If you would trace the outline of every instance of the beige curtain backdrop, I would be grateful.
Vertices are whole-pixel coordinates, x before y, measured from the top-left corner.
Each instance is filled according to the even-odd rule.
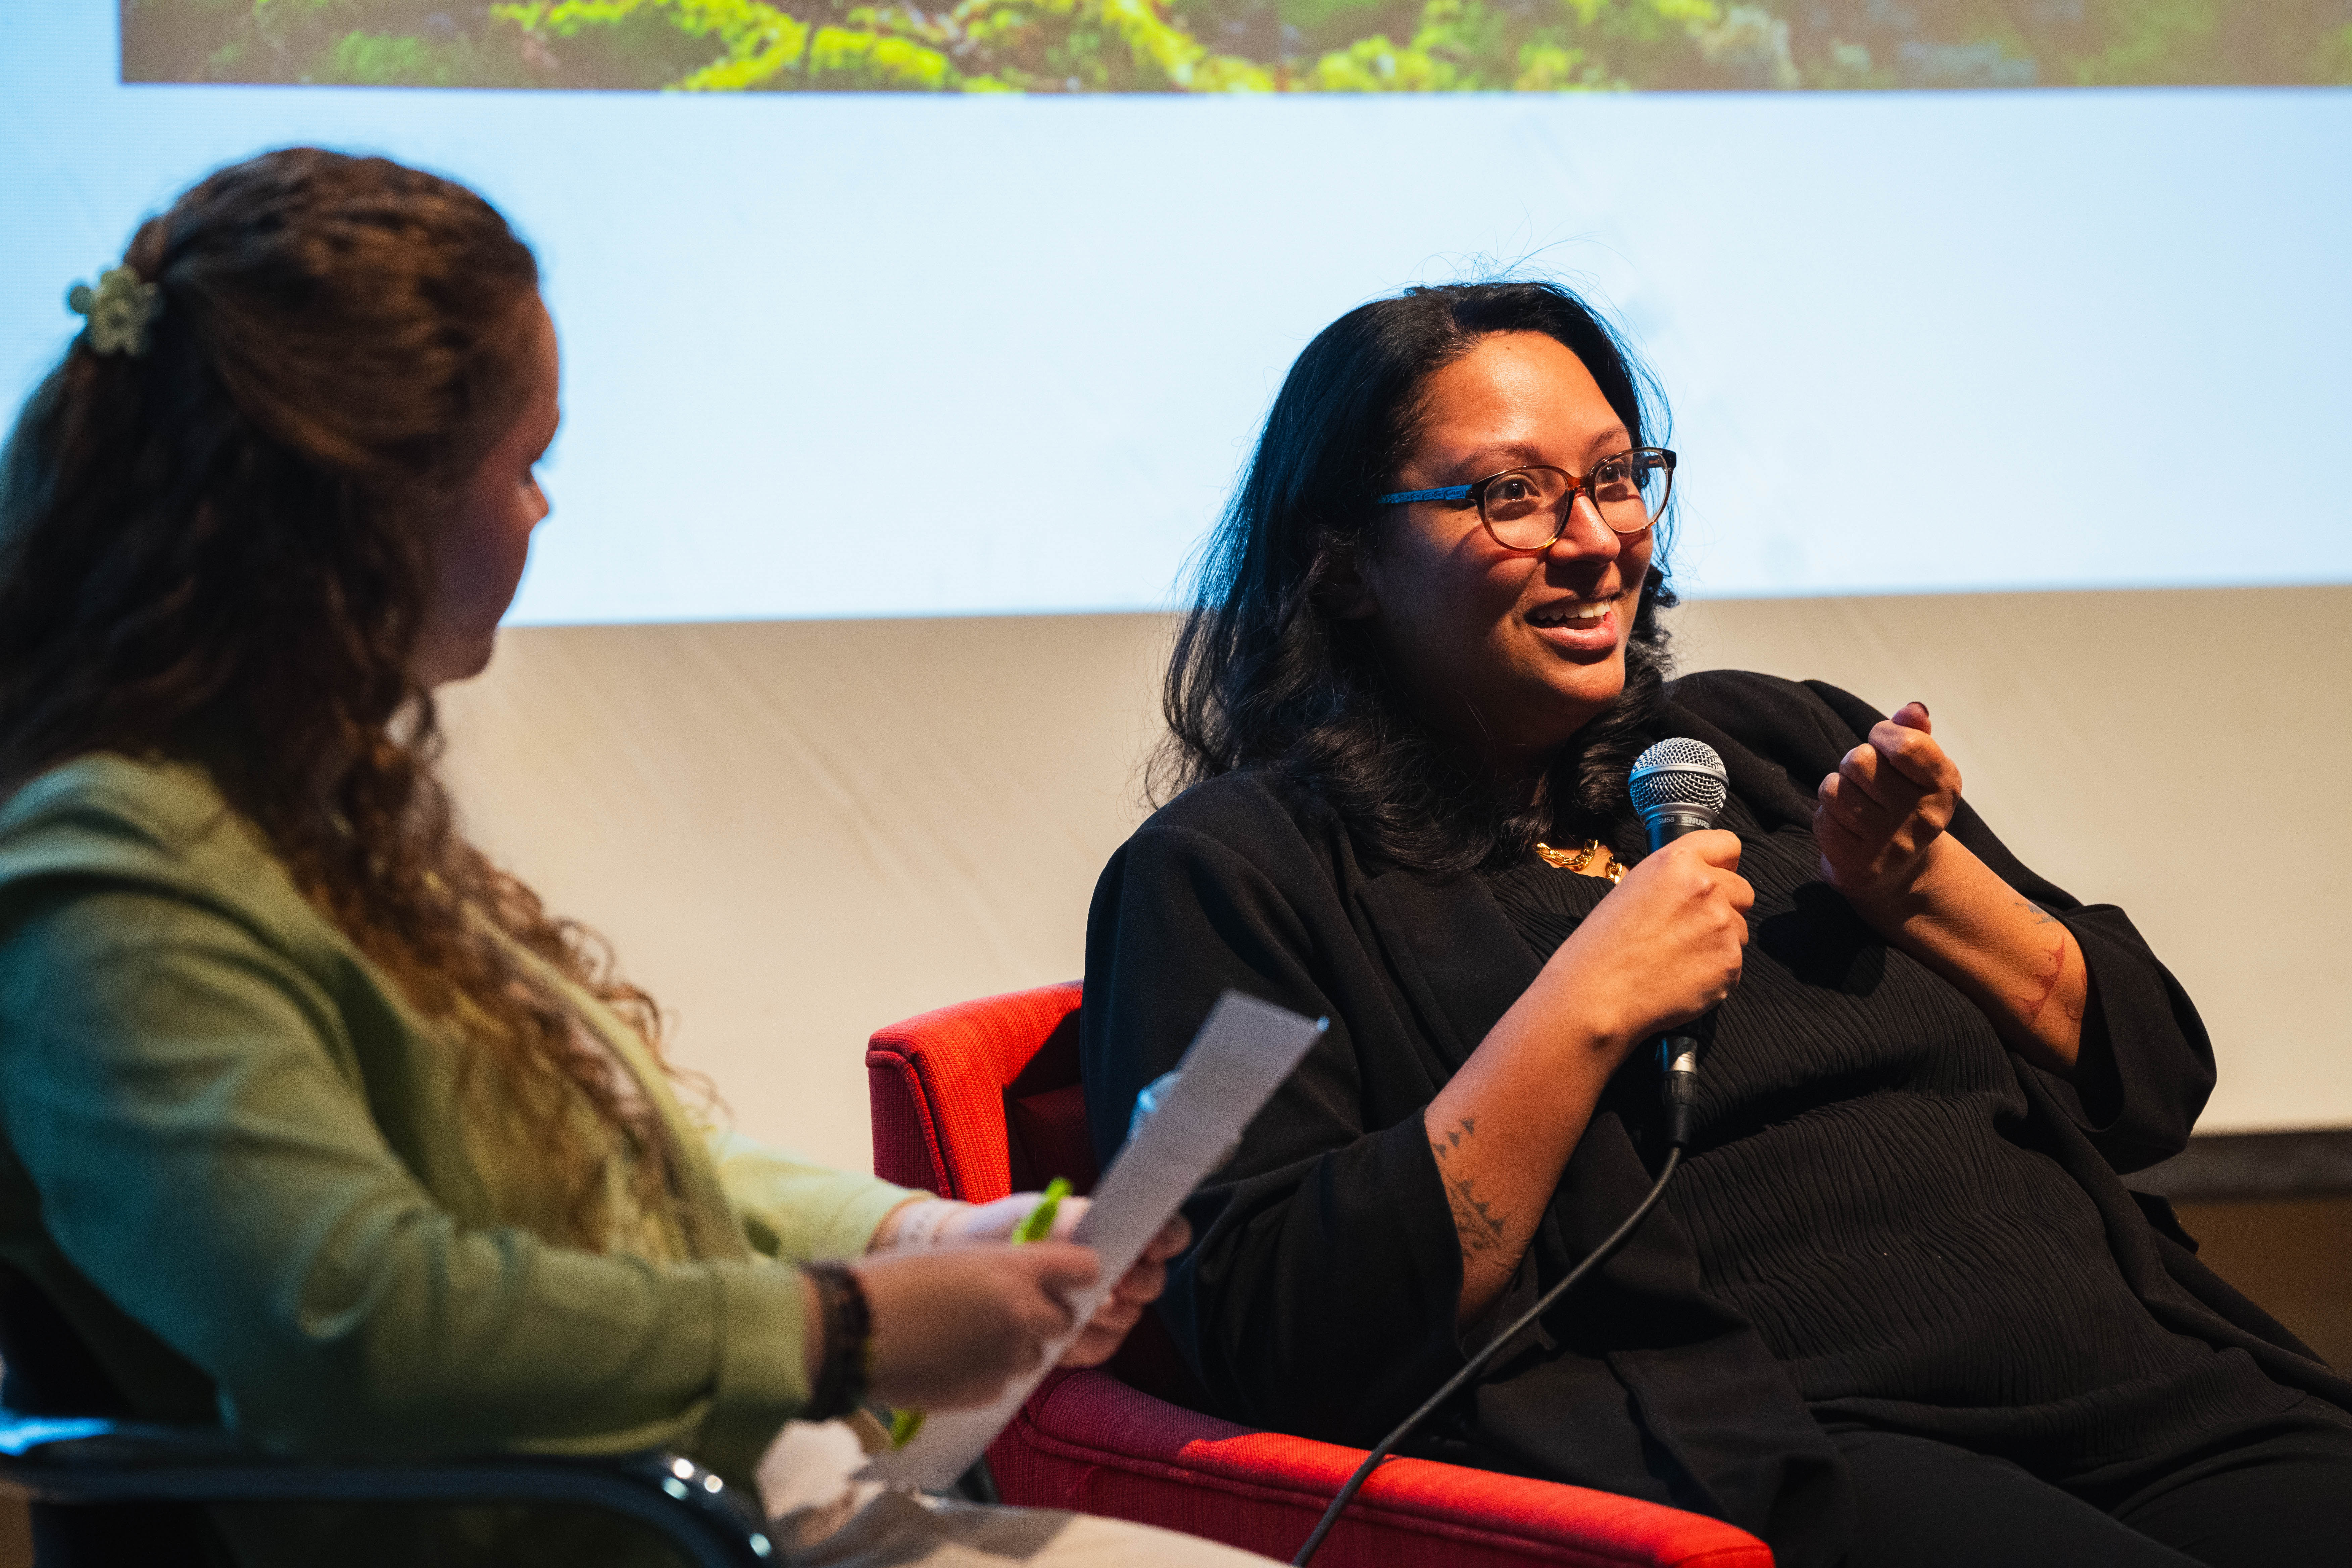
[[[712,1076],[742,1130],[856,1169],[870,1159],[862,1046],[876,1026],[958,999],[1078,975],[1087,902],[1103,862],[1144,813],[1139,763],[1157,738],[1156,683],[1172,622],[1154,616],[1085,616],[510,629],[488,674],[446,695],[452,776],[470,832],[562,910],[599,929],[673,1017],[675,1055]],[[2344,693],[2352,683],[2352,588],[1718,601],[1676,613],[1681,668],[1744,668],[1836,682],[1886,710],[1919,697],[1965,773],[1969,795],[2024,859],[2083,898],[2123,905],[2196,997],[2217,1040],[2222,1080],[2201,1125],[2208,1132],[2352,1125],[2352,920],[2351,754]]]

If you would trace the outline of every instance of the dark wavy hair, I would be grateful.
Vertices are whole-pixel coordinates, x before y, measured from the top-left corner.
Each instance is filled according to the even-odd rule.
[[[292,148],[217,171],[137,230],[124,262],[161,289],[163,308],[144,354],[99,353],[84,334],[33,393],[0,457],[0,795],[75,756],[109,752],[200,766],[284,860],[300,889],[452,1038],[462,1041],[461,1092],[542,1150],[535,1201],[582,1245],[602,1246],[612,1136],[631,1140],[647,1194],[664,1190],[657,1142],[642,1139],[604,1062],[576,1043],[572,1018],[514,951],[535,952],[657,1038],[659,1016],[648,996],[614,977],[603,945],[463,840],[435,769],[441,742],[433,702],[409,668],[426,604],[434,542],[449,498],[520,415],[529,391],[536,261],[496,210],[463,185],[389,162]]]
[[[1540,331],[1580,358],[1638,446],[1662,437],[1665,407],[1654,383],[1598,313],[1566,289],[1544,280],[1517,280],[1422,287],[1354,309],[1318,334],[1294,363],[1276,398],[1245,474],[1206,550],[1193,605],[1181,625],[1162,693],[1170,737],[1151,766],[1149,787],[1155,800],[1239,768],[1269,767],[1334,809],[1361,842],[1396,864],[1443,874],[1504,863],[1544,839],[1604,838],[1630,860],[1641,851],[1624,783],[1633,759],[1654,734],[1667,661],[1660,612],[1676,603],[1667,580],[1663,523],[1628,641],[1624,691],[1533,780],[1498,779],[1415,717],[1366,626],[1334,616],[1321,591],[1338,565],[1379,544],[1376,496],[1391,489],[1421,437],[1427,380],[1491,332]]]

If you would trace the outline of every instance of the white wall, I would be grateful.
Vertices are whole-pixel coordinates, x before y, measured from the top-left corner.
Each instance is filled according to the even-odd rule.
[[[677,1019],[677,1056],[713,1075],[744,1130],[862,1169],[869,1153],[862,1043],[875,1026],[948,1001],[1077,975],[1087,898],[1101,864],[1143,813],[1136,766],[1156,736],[1156,679],[1171,623],[1156,616],[1097,616],[510,629],[490,674],[448,696],[452,776],[474,833],[561,909],[597,926]],[[1921,697],[1967,775],[1967,792],[2025,859],[2082,897],[2123,904],[2199,1000],[2221,1052],[2222,1083],[2201,1126],[2210,1131],[2352,1124],[2352,847],[2336,825],[2352,812],[2352,751],[2342,693],[2352,679],[2352,588],[1717,601],[1687,606],[1677,618],[1683,668],[1741,667],[1832,680],[1886,708]],[[2258,806],[2240,778],[2268,768],[2284,782]]]
[[[1150,741],[1150,688],[1167,627],[1157,616],[1109,616],[533,628],[506,631],[490,673],[447,700],[453,782],[477,837],[549,898],[611,937],[630,973],[677,1017],[677,1054],[713,1075],[743,1129],[856,1169],[869,1160],[863,1043],[876,1026],[953,1000],[1078,976],[1087,900],[1102,864],[1139,816],[1129,766]]]

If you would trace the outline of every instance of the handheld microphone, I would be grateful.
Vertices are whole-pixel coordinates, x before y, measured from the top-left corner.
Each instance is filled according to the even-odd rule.
[[[1656,742],[1643,752],[1633,765],[1628,781],[1629,795],[1645,826],[1653,852],[1688,833],[1710,829],[1727,800],[1727,775],[1718,754],[1707,743],[1688,738],[1671,738]]]
[[[1727,800],[1727,775],[1718,754],[1706,743],[1688,738],[1671,738],[1655,742],[1639,755],[1629,774],[1628,786],[1633,804],[1643,822],[1653,853],[1685,835],[1711,828]],[[1687,1144],[1701,1049],[1697,1038],[1688,1034],[1668,1034],[1658,1041],[1668,1142],[1676,1149]]]

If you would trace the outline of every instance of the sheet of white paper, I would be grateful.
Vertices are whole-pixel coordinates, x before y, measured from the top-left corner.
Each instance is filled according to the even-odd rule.
[[[1223,1160],[1247,1124],[1324,1029],[1325,1025],[1229,990],[1218,1000],[1179,1065],[1177,1081],[1097,1185],[1091,1205],[1073,1238],[1095,1248],[1102,1264],[1099,1283],[1071,1301],[1076,1323],[1086,1323],[1115,1284],[1207,1173]],[[917,1438],[903,1450],[876,1457],[863,1476],[931,1489],[948,1487],[978,1459],[1076,1336],[1076,1331],[1048,1345],[1039,1371],[1014,1380],[993,1404],[971,1410],[931,1415]]]

